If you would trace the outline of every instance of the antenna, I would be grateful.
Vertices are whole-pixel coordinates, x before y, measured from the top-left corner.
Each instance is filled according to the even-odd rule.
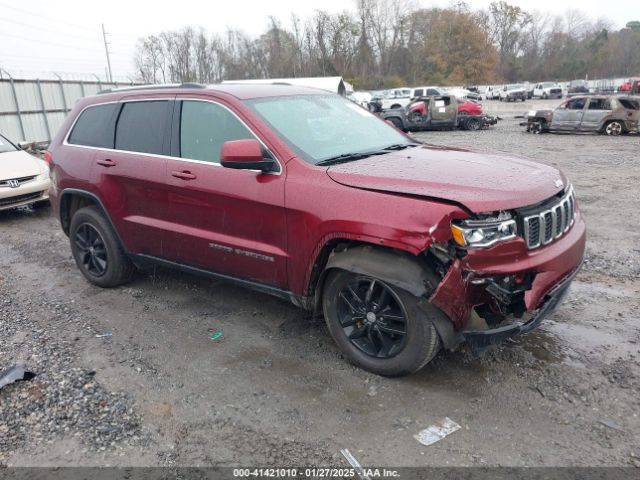
[[[112,72],[110,60],[110,53],[108,48],[109,42],[107,42],[107,38],[106,36],[107,34],[105,30],[104,24],[102,24],[102,28],[103,38],[107,61],[109,78],[108,77],[109,82],[113,82]]]

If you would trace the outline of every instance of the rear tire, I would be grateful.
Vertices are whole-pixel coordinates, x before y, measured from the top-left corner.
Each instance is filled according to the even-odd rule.
[[[614,120],[607,123],[604,128],[604,133],[609,136],[618,136],[624,133],[624,127],[621,121]]]
[[[134,265],[126,255],[114,231],[109,222],[98,208],[94,206],[89,206],[80,209],[73,215],[70,226],[69,236],[72,253],[77,265],[81,272],[89,282],[101,287],[115,287],[126,283],[132,279],[136,270]]]
[[[385,376],[402,376],[418,371],[432,359],[440,349],[441,341],[433,323],[418,305],[419,299],[408,292],[375,278],[336,269],[330,272],[326,281],[322,299],[323,311],[328,328],[333,338],[349,360],[356,365],[375,374]]]

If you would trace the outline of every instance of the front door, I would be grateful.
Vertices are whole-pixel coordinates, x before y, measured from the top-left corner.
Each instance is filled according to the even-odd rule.
[[[578,129],[582,121],[586,99],[585,97],[580,97],[571,99],[554,110],[551,127],[554,129],[567,130],[574,130]]]
[[[226,106],[211,101],[185,99],[175,103],[172,139],[172,157],[167,162],[167,182],[169,186],[169,213],[173,223],[174,237],[168,256],[175,262],[222,274],[283,288],[287,287],[286,221],[284,206],[284,187],[285,175],[280,164],[276,172],[264,173],[256,171],[230,169],[220,166],[220,150],[224,142],[238,139],[257,138],[241,119]],[[273,155],[265,146],[265,155]]]

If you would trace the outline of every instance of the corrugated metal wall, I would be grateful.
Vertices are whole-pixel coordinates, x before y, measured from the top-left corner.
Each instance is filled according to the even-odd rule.
[[[77,100],[85,96],[96,94],[100,90],[121,86],[121,83],[111,83],[92,81],[70,80],[40,80],[0,78],[0,133],[15,142],[27,141],[32,142],[41,142],[50,141]]]

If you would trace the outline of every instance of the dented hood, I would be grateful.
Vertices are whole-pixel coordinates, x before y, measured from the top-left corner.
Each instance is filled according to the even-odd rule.
[[[566,184],[566,178],[556,168],[519,158],[500,154],[484,154],[461,149],[428,145],[422,145],[418,147],[328,167],[327,174],[338,183],[352,187],[379,191],[430,197],[459,203],[476,213],[504,210],[536,204],[558,193]]]

